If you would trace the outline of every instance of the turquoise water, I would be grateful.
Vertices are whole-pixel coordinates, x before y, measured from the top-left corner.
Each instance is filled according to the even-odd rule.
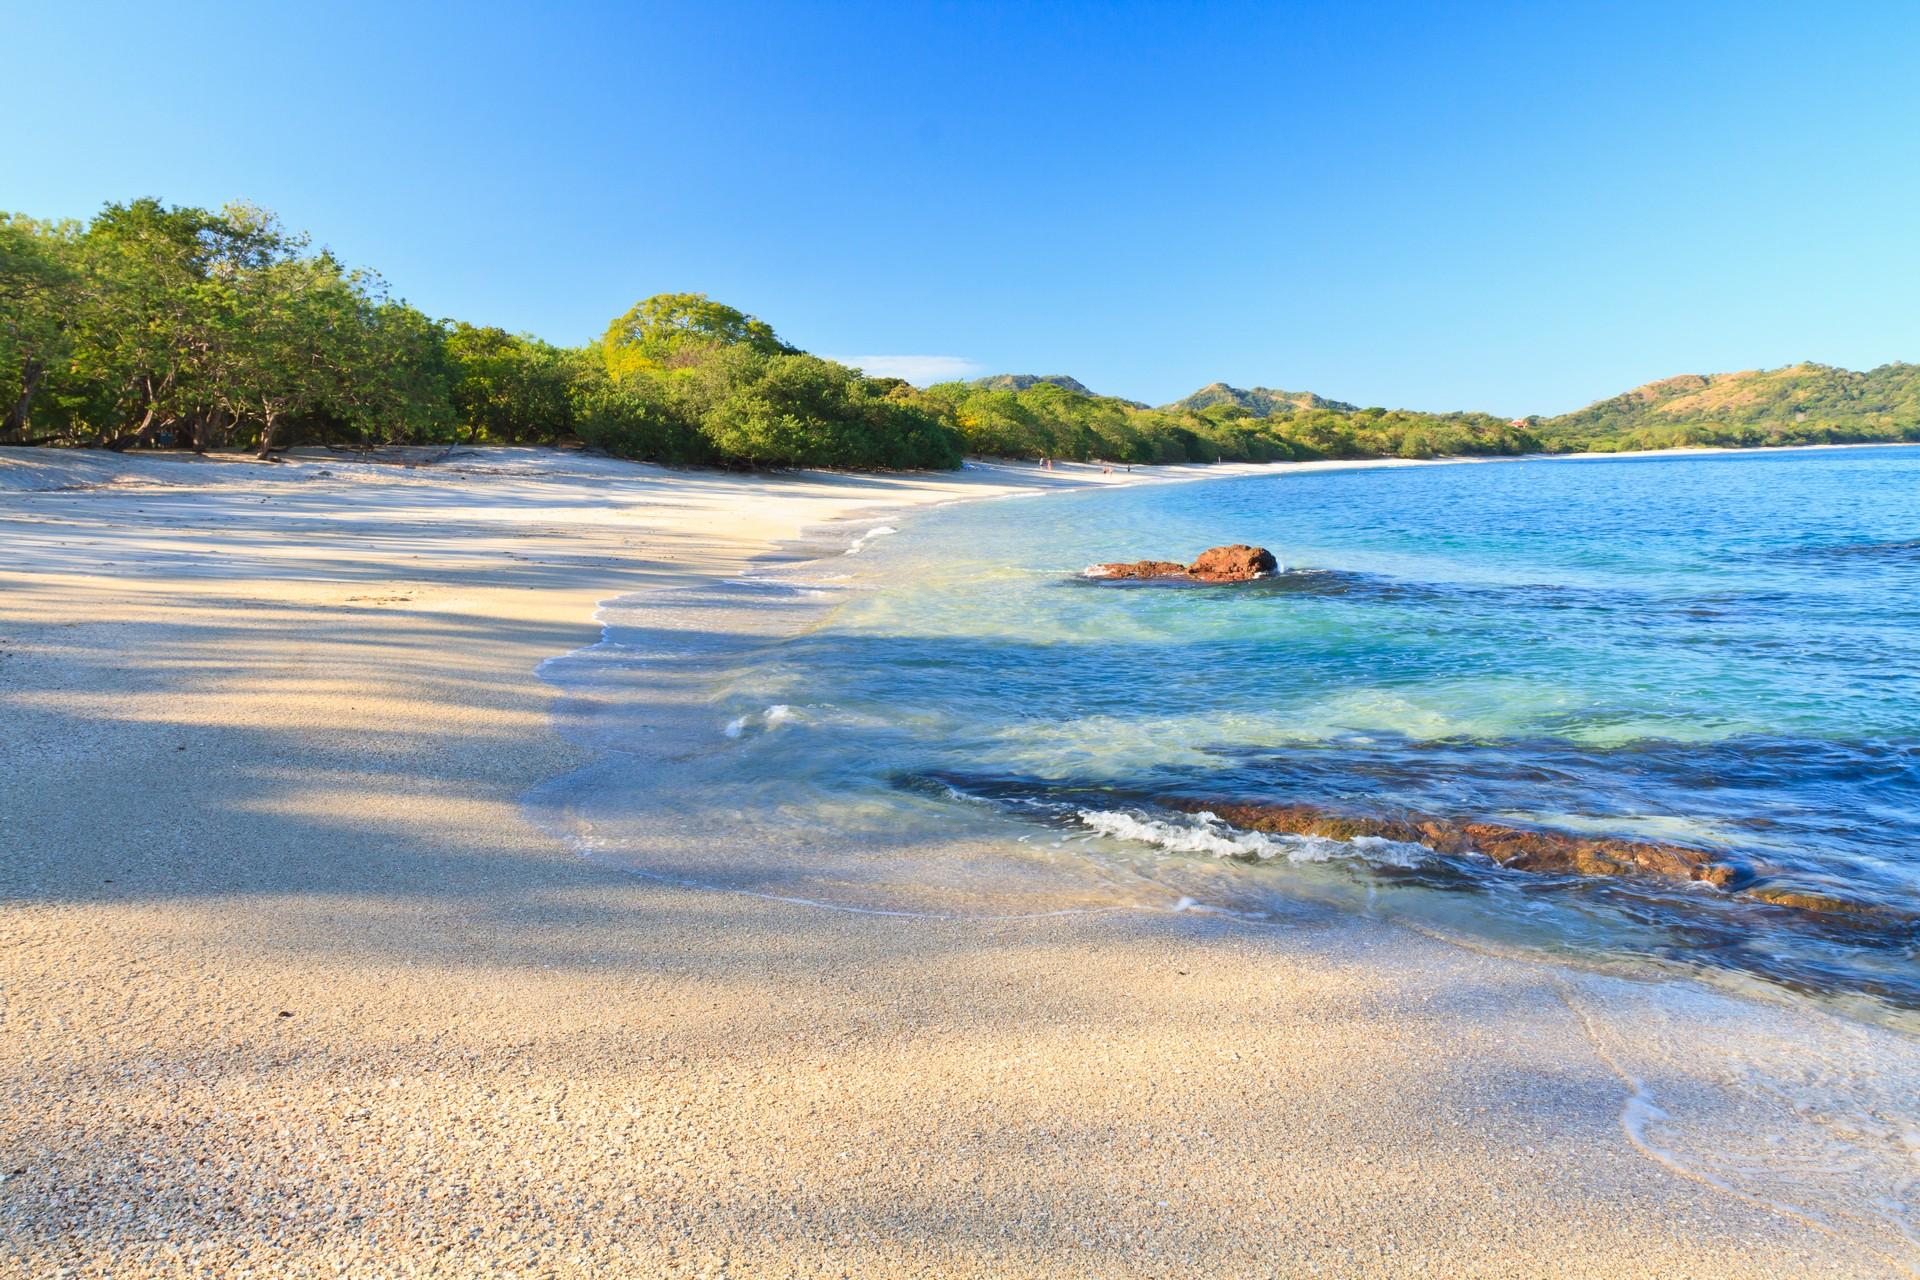
[[[1379,919],[1544,967],[1466,960],[1455,1018],[1468,1064],[1477,1040],[1512,1047],[1543,1024],[1501,1020],[1509,971],[1555,993],[1622,1089],[1622,1135],[1661,1164],[1899,1259],[1919,1240],[1912,1195],[1920,959],[1913,920],[1920,901],[1920,651],[1920,449],[1863,450],[1316,471],[964,504],[885,523],[834,526],[732,581],[690,580],[602,604],[600,642],[544,663],[558,730],[586,748],[583,763],[525,796],[526,816],[598,863],[696,892],[657,898],[701,908],[716,947],[733,944],[728,915],[703,910],[716,893],[800,902],[786,961],[833,964],[840,946],[806,926],[814,909],[894,917],[855,935],[876,946],[923,927],[983,948],[1006,936],[1099,939],[1176,930],[1340,965],[1426,963],[1449,948],[1394,949]],[[1223,802],[1301,803],[1361,815],[1421,814],[1557,832],[1610,834],[1706,850],[1741,874],[1726,885],[1538,873],[1410,842],[1263,835],[1193,812]],[[1208,545],[1242,540],[1272,547],[1287,571],[1253,585],[1168,587],[1087,580],[1082,569],[1105,559],[1186,558]],[[1769,887],[1832,894],[1847,913],[1792,910],[1752,896]],[[939,923],[1111,912],[1107,929]],[[1114,947],[1115,982],[1148,951]]]
[[[714,692],[715,752],[704,777],[741,784],[735,815],[795,859],[824,827],[909,849],[955,831],[1045,851],[1046,866],[1257,918],[1309,901],[1612,962],[1686,965],[1908,1008],[1920,1007],[1920,450],[1894,448],[1298,473],[971,504],[927,513],[785,580],[736,586],[813,608],[800,634],[728,650]],[[1395,843],[1250,836],[1171,806],[1208,798],[1326,805],[1370,815],[1413,812],[1657,840],[1708,850],[1743,869],[1735,888],[1529,873]],[[1239,540],[1273,549],[1284,571],[1266,582],[1224,588],[1101,583],[1080,574],[1093,561],[1172,557]],[[1858,908],[1844,915],[1785,910],[1737,890],[1763,886],[1821,891]],[[970,855],[964,875],[1031,882],[1031,865]]]

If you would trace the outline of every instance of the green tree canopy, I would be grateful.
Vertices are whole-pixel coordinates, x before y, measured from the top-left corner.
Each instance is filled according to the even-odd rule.
[[[704,293],[657,294],[640,302],[609,324],[603,339],[611,370],[619,374],[637,367],[669,368],[697,362],[711,347],[740,346],[766,356],[795,351],[777,337],[771,325],[730,306],[710,300]]]
[[[0,413],[0,440],[24,438],[28,433],[34,401],[47,379],[70,361],[73,349],[71,326],[80,309],[84,279],[75,260],[79,227],[72,223],[44,223],[19,215],[0,215],[0,383],[11,391]]]
[[[569,391],[573,373],[568,355],[557,348],[530,336],[512,335],[499,328],[456,324],[445,341],[453,372],[452,394],[455,411],[469,430],[469,440],[485,438],[509,443],[571,433],[572,411]]]

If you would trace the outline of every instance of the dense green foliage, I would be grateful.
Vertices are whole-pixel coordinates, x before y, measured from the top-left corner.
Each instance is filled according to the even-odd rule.
[[[877,468],[953,467],[961,460],[961,439],[897,380],[871,379],[783,344],[767,323],[694,293],[650,297],[613,322],[600,342],[569,350],[499,329],[436,321],[390,296],[377,276],[350,269],[250,206],[207,211],[144,201],[109,206],[86,227],[0,214],[0,443],[54,442],[119,448],[148,444],[208,449],[247,447],[264,455],[296,443],[351,444],[583,441],[626,456],[684,462]]]
[[[39,437],[118,448],[163,439],[204,449],[244,442],[268,450],[296,423],[308,433],[355,440],[448,438],[455,422],[448,390],[453,376],[440,327],[387,294],[377,276],[348,270],[250,206],[233,206],[219,213],[140,202],[107,208],[90,226],[39,223],[20,216],[6,218],[0,245],[0,382],[7,404],[0,441]]]
[[[1533,436],[1500,418],[1471,414],[1426,414],[1378,409],[1350,410],[1283,406],[1261,416],[1227,399],[1200,409],[1144,408],[1110,397],[1077,394],[1051,382],[1035,381],[1016,391],[985,383],[947,383],[928,388],[923,397],[964,434],[968,452],[995,456],[1094,459],[1128,463],[1210,462],[1520,453],[1541,447]]]
[[[622,456],[680,463],[892,469],[957,466],[963,454],[1144,463],[1459,455],[1920,439],[1920,366],[1897,364],[1862,373],[1809,364],[1770,371],[1672,378],[1560,417],[1522,419],[1362,408],[1310,394],[1214,384],[1162,408],[1095,394],[1068,376],[1003,375],[918,390],[897,379],[874,378],[791,347],[766,322],[698,294],[655,295],[613,320],[600,340],[570,350],[496,328],[434,320],[390,295],[378,275],[349,269],[251,205],[208,211],[143,200],[107,207],[88,225],[0,214],[0,442],[273,450],[295,444],[582,442]]]

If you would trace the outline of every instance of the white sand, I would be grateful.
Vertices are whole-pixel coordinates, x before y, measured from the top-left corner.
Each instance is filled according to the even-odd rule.
[[[985,925],[865,917],[650,884],[584,860],[524,824],[518,797],[584,758],[550,731],[537,662],[591,641],[597,599],[738,569],[774,541],[831,518],[1014,489],[1155,478],[1000,466],[935,477],[729,477],[516,449],[407,469],[321,457],[278,465],[8,451],[0,467],[0,1273],[93,1275],[1281,1275],[1858,1276],[1914,1274],[1914,1047],[1894,1034],[1682,986],[1634,984],[1486,954],[1359,919],[1314,919],[1281,933],[1204,918],[1105,914]]]

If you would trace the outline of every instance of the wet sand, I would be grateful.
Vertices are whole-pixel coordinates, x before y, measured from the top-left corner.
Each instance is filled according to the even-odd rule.
[[[44,454],[0,457],[0,1092],[0,1273],[101,1275],[1273,1275],[1862,1276],[1914,1274],[1919,1255],[1891,1216],[1816,1168],[1860,1157],[1848,1125],[1913,1129],[1911,1045],[1890,1033],[1698,990],[1681,993],[1485,954],[1373,921],[1314,914],[1281,931],[1199,916],[1104,914],[982,924],[863,916],[655,884],[580,857],[524,822],[520,797],[587,758],[551,731],[539,661],[593,641],[596,600],[740,570],[776,542],[832,518],[1015,489],[1154,478],[1001,466],[936,477],[754,477],[682,473],[527,450],[458,457],[412,469],[323,458],[277,465]],[[1911,1215],[1912,1164],[1881,1179]],[[1786,1173],[1747,1155],[1783,1134]]]

